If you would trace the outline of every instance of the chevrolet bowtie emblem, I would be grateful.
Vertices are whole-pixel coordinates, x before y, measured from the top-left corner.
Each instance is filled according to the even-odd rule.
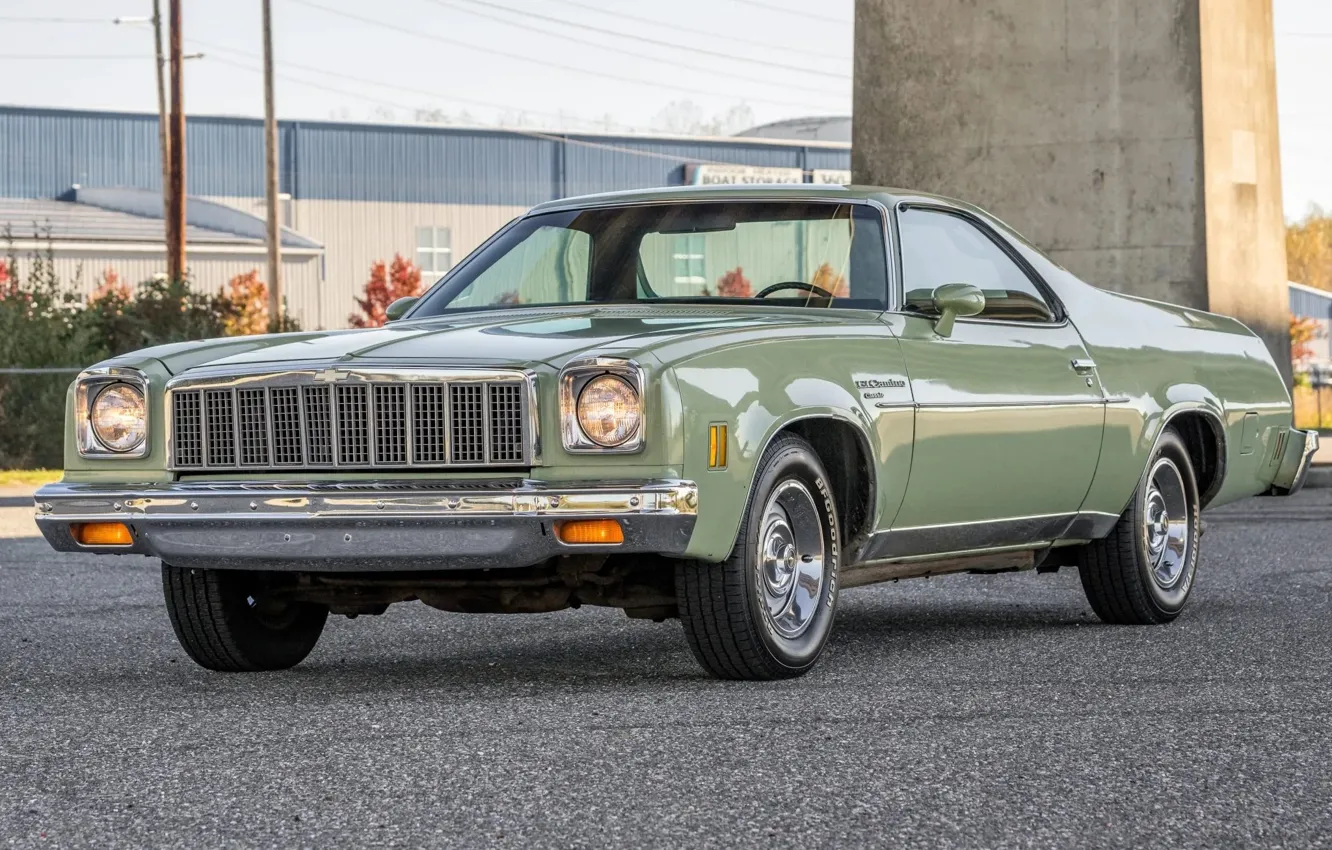
[[[321,372],[315,373],[314,380],[318,382],[335,383],[348,377],[349,373],[333,368],[329,368]]]

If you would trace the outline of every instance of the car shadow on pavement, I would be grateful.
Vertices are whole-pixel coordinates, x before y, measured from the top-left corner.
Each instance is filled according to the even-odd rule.
[[[450,628],[427,636],[395,635],[388,629],[369,645],[355,645],[355,635],[319,648],[304,664],[280,676],[296,682],[318,679],[335,691],[381,693],[436,685],[454,690],[493,686],[574,686],[583,691],[665,683],[702,684],[717,682],[697,667],[678,622],[627,622],[606,630],[605,613],[595,622],[575,625],[567,621],[536,629],[505,628],[490,622],[469,630],[466,615],[454,618]],[[1013,605],[968,602],[941,606],[937,601],[930,604],[862,603],[840,616],[827,659],[809,675],[817,676],[831,665],[884,669],[912,666],[914,656],[936,654],[943,642],[953,646],[987,643],[1042,632],[1060,636],[1095,623],[1090,613],[1071,606],[1025,606],[1014,611]],[[561,617],[582,617],[587,612],[569,612]],[[464,646],[459,639],[459,632],[468,633]]]

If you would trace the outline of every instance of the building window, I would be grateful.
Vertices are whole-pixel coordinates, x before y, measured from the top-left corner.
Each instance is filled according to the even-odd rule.
[[[451,233],[449,228],[441,227],[419,227],[416,231],[416,263],[424,276],[440,276],[450,270],[452,263]]]
[[[289,229],[295,229],[294,203],[292,197],[289,193],[279,193],[278,198],[279,222],[282,227]],[[263,200],[258,203],[257,209],[267,218],[267,201]]]
[[[672,258],[674,269],[674,284],[707,284],[705,273],[705,238],[703,234],[693,234],[676,237]]]

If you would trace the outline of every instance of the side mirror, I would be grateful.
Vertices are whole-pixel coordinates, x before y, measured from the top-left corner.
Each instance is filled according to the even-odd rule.
[[[403,297],[392,302],[386,309],[385,313],[387,322],[394,321],[402,317],[419,299],[418,297]]]
[[[908,293],[906,300],[908,306],[936,316],[934,330],[940,336],[946,337],[951,335],[956,318],[977,315],[985,309],[986,300],[982,290],[973,285],[964,283],[943,284],[928,293],[922,290],[914,290]]]

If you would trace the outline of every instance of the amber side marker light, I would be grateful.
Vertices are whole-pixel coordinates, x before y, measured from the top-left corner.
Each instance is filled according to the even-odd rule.
[[[720,423],[710,425],[709,432],[709,469],[724,469],[727,465],[727,425]]]
[[[71,525],[71,531],[75,539],[81,544],[87,546],[128,546],[133,544],[133,538],[129,528],[123,523],[83,523]]]
[[[558,539],[565,544],[574,545],[603,544],[620,544],[624,542],[623,528],[617,520],[577,520],[556,523],[555,528]]]

